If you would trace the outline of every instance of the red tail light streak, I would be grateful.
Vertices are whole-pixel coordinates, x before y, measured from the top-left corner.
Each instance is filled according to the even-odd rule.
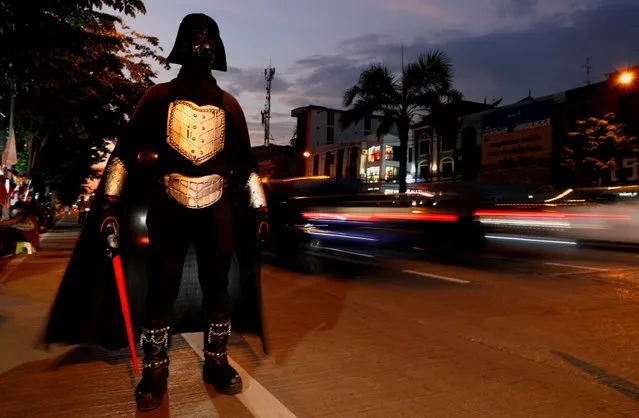
[[[519,218],[570,219],[601,219],[625,221],[631,220],[631,216],[623,215],[600,214],[592,213],[569,213],[555,212],[533,211],[495,211],[488,210],[484,211],[477,211],[473,213],[475,217],[509,218]]]
[[[366,213],[362,214],[356,213],[338,213],[316,212],[308,212],[301,214],[305,219],[324,220],[349,221],[363,221],[367,222],[384,221],[411,221],[434,222],[454,222],[458,221],[458,216],[454,215],[446,214],[407,213],[382,212],[371,214]]]

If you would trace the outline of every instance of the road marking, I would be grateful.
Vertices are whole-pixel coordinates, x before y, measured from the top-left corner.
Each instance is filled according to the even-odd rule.
[[[463,284],[467,284],[471,282],[469,281],[463,280],[455,278],[427,273],[417,271],[409,270],[402,270],[403,273],[405,273],[417,275],[425,277],[430,278],[446,281]]]
[[[307,254],[311,256],[332,260],[351,263],[353,264],[366,265],[370,265],[374,264],[370,261],[368,261],[361,259],[355,259],[331,254],[323,253],[319,251],[315,250],[316,251],[308,251]]]
[[[578,269],[596,271],[604,272],[609,271],[609,269],[593,267],[584,266],[558,263],[547,262],[543,263],[546,265],[560,267],[574,268]]]
[[[576,246],[577,242],[573,241],[552,239],[534,238],[517,237],[513,236],[492,234],[488,234],[484,236],[487,239],[516,241],[537,243],[556,244],[568,245],[572,245]]]
[[[298,418],[291,411],[240,366],[229,357],[229,362],[237,371],[241,375],[244,386],[243,392],[235,396],[255,417],[262,418]],[[203,346],[203,339],[202,333],[190,333],[188,334],[181,334],[186,341],[201,359],[205,360],[202,352]]]
[[[376,256],[369,254],[352,251],[335,248],[329,247],[319,247],[319,249],[336,252],[346,254],[352,255],[369,258],[373,258]]]

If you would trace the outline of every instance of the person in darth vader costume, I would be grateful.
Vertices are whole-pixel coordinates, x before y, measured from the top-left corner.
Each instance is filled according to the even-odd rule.
[[[211,71],[227,71],[225,51],[216,22],[204,14],[191,14],[184,18],[179,28],[175,46],[166,60],[182,67],[177,77],[168,83],[157,84],[146,91],[108,161],[94,205],[67,269],[51,313],[44,343],[98,344],[110,350],[126,347],[126,337],[110,259],[119,254],[123,262],[132,321],[144,353],[142,378],[136,390],[138,410],[151,410],[161,405],[166,390],[169,371],[168,347],[171,333],[204,331],[204,358],[203,379],[224,394],[236,394],[242,390],[241,378],[228,362],[226,350],[232,322],[235,330],[258,334],[264,343],[260,288],[261,244],[267,231],[265,194],[251,152],[247,126],[243,112],[236,99],[219,87]],[[185,262],[190,244],[195,247],[197,274]]]

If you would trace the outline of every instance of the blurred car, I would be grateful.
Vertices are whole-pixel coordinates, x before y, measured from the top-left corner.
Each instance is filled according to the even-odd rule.
[[[300,178],[266,182],[266,190],[269,203],[270,236],[265,249],[281,258],[293,260],[310,254],[321,255],[328,253],[342,257],[369,258],[388,253],[435,248],[461,249],[480,248],[483,244],[483,236],[478,223],[474,221],[472,214],[477,203],[475,199],[462,199],[453,194],[447,196],[442,193],[416,192],[402,194],[360,193],[361,185],[357,179]]]

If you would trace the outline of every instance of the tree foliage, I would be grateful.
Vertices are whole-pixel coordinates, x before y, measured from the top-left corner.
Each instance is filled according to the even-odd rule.
[[[290,140],[289,141],[288,145],[292,147],[296,147],[298,137],[297,128],[298,127],[295,127]]]
[[[399,188],[401,193],[406,192],[407,154],[410,129],[416,120],[426,112],[431,112],[443,105],[461,99],[461,94],[453,88],[452,64],[446,53],[435,50],[421,55],[416,61],[408,64],[399,74],[394,74],[385,64],[374,64],[361,73],[358,83],[346,90],[342,101],[347,110],[339,121],[343,129],[373,114],[381,116],[381,121],[377,130],[377,135],[382,136],[390,132],[393,127],[397,129],[400,145],[397,156],[400,160],[399,175]]]
[[[591,116],[584,120],[578,120],[574,131],[568,133],[568,140],[563,149],[561,160],[563,166],[594,182],[600,179],[604,171],[617,169],[615,151],[623,147],[629,147],[635,144],[637,138],[627,133],[624,124],[617,122],[614,113],[610,113],[601,118]]]
[[[154,61],[166,66],[164,59],[158,55],[159,43],[157,38],[140,34],[125,25],[119,14],[133,16],[146,11],[142,0],[8,0],[0,3],[0,48],[4,52],[0,57],[0,107],[8,109],[11,94],[16,94],[16,131],[20,149],[27,148],[31,150],[26,166],[37,184],[47,185],[73,200],[87,179],[95,175],[92,165],[103,161],[107,153],[107,142],[116,138],[139,98],[150,85],[155,74],[151,66]],[[115,12],[106,12],[107,7]]]

